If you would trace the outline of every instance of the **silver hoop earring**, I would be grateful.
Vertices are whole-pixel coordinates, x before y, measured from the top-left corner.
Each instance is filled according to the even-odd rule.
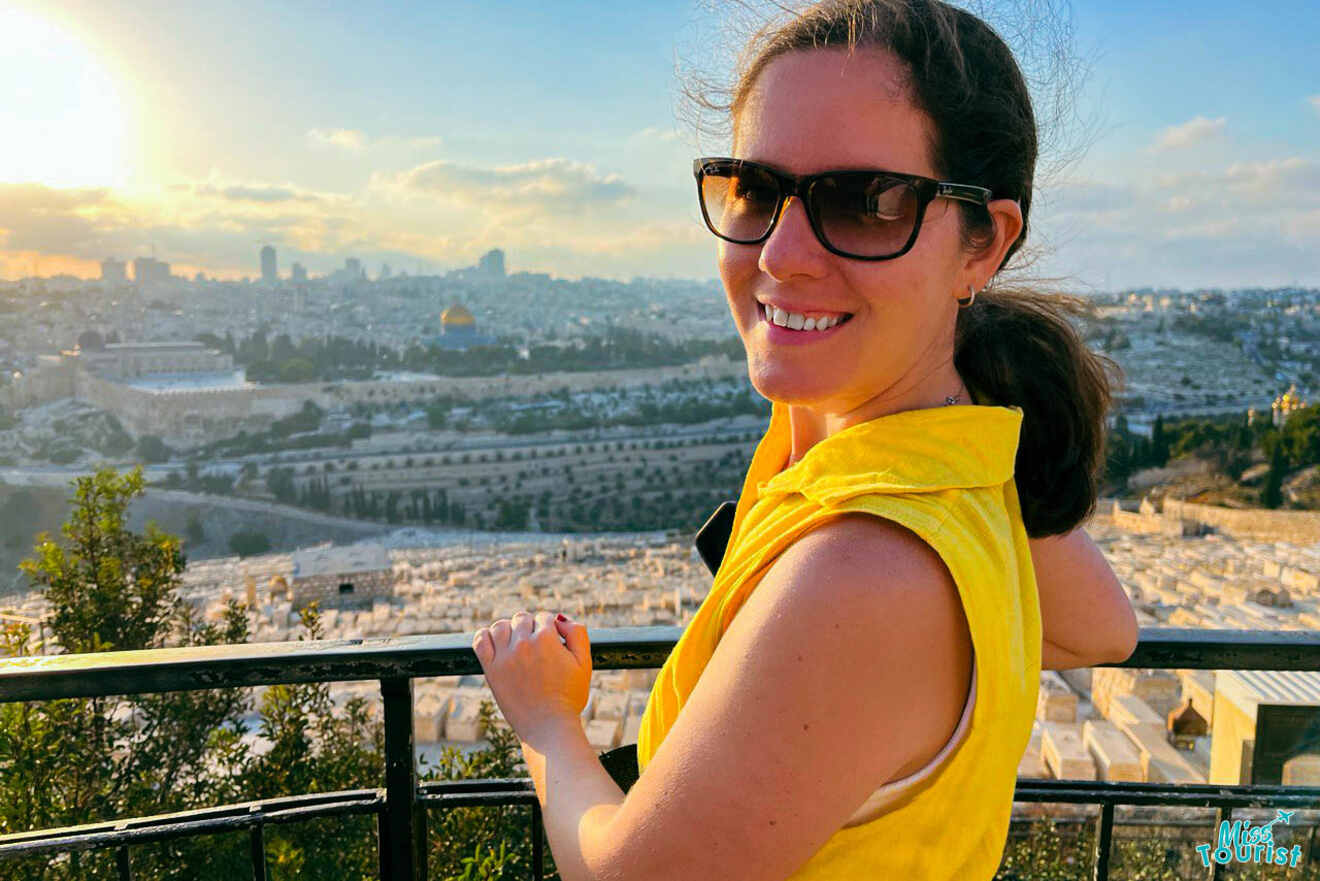
[[[965,308],[971,306],[974,301],[977,294],[978,293],[970,283],[968,286],[969,296],[965,298],[956,298],[960,308]]]

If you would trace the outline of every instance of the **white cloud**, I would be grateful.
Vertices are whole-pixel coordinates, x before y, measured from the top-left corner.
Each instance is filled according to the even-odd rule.
[[[377,137],[368,136],[365,132],[353,129],[312,129],[306,133],[309,140],[315,147],[336,149],[351,153],[361,153],[369,149],[396,150],[424,150],[435,149],[441,146],[445,140],[440,136],[412,136],[388,135]]]
[[[1319,94],[1308,97],[1308,103],[1318,112],[1320,112],[1320,94]]]
[[[525,220],[557,215],[563,216],[589,209],[617,206],[630,200],[636,191],[617,174],[601,174],[592,164],[561,158],[545,158],[518,164],[498,166],[476,166],[445,160],[428,162],[391,177],[377,176],[375,183],[408,195],[421,195],[459,202],[487,213]]]
[[[1031,241],[1054,248],[1047,258],[1048,273],[1080,278],[1092,285],[1245,286],[1319,282],[1312,255],[1320,248],[1320,160],[1297,156],[1274,159],[1242,161],[1204,170],[1157,174],[1135,167],[1117,179],[1064,181],[1035,201],[1031,219]]]
[[[1211,119],[1202,116],[1198,116],[1188,122],[1162,129],[1153,146],[1155,151],[1183,148],[1222,134],[1226,126],[1226,117]]]
[[[349,129],[312,129],[306,134],[314,145],[334,147],[350,152],[361,152],[367,145],[367,136],[361,131]]]
[[[676,143],[680,143],[684,140],[675,129],[652,126],[638,131],[629,136],[629,141]]]

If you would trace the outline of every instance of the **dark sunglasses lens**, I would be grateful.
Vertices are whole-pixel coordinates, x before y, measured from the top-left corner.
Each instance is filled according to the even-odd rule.
[[[771,176],[758,169],[739,166],[716,166],[706,170],[701,177],[701,194],[707,215],[716,232],[720,235],[733,240],[751,242],[760,239],[767,231],[772,223],[779,196],[778,184]]]
[[[912,234],[918,213],[919,201],[916,191],[905,181],[879,176],[849,176],[822,179],[812,188],[811,199],[825,239],[837,250],[859,257],[883,257],[898,253],[905,247]]]

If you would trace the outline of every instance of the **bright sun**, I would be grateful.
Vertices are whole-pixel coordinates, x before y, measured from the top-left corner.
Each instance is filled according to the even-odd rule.
[[[33,182],[60,187],[123,185],[128,173],[124,153],[128,123],[116,84],[103,65],[76,37],[48,22],[0,4],[0,34],[4,35],[0,53],[0,182]]]

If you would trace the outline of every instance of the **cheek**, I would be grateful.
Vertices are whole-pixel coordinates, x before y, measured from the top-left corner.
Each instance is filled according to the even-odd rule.
[[[754,296],[754,283],[758,272],[759,248],[735,245],[721,241],[718,250],[718,267],[728,303],[736,319],[741,313],[740,304]]]

